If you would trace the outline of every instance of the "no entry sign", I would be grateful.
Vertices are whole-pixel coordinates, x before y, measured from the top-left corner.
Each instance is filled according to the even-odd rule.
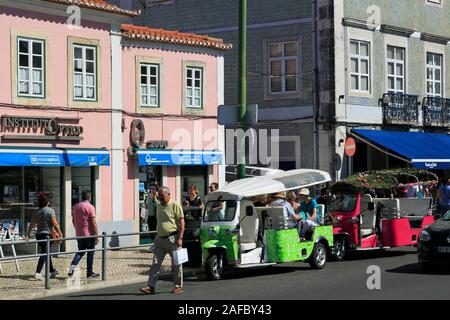
[[[356,151],[356,143],[354,139],[350,137],[349,139],[348,137],[345,143],[345,153],[348,157],[352,157],[355,155]]]

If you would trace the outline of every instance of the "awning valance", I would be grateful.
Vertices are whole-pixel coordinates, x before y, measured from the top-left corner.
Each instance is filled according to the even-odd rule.
[[[102,148],[98,149],[76,149],[54,148],[41,148],[37,147],[33,148],[12,147],[0,147],[0,166],[25,166],[60,167],[70,166],[71,167],[110,166],[110,154],[108,150]]]
[[[139,166],[162,165],[171,166],[192,165],[215,165],[222,164],[223,153],[219,151],[194,151],[178,150],[140,149],[137,151]]]
[[[450,135],[445,134],[421,132],[406,132],[379,130],[373,130],[353,129],[352,134],[357,138],[377,148],[382,151],[391,152],[395,154],[398,158],[402,158],[403,160],[413,164],[416,169],[450,169]]]

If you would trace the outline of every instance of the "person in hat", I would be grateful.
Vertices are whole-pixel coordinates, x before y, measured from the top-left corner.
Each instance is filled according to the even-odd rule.
[[[315,199],[311,198],[309,189],[305,188],[302,188],[299,193],[300,199],[300,205],[301,211],[305,213],[307,219],[303,223],[300,233],[300,237],[304,237],[307,232],[312,229],[316,226],[318,226],[317,219],[317,215],[318,205]]]
[[[272,197],[273,201],[270,204],[271,207],[283,207],[284,209],[284,216],[287,222],[288,220],[289,222],[288,228],[294,228],[297,226],[297,222],[301,219],[301,215],[296,214],[290,203],[288,201],[285,193],[283,192],[278,192],[280,193],[273,194]]]

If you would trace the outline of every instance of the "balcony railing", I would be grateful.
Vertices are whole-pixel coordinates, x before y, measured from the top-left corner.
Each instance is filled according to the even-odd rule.
[[[419,112],[418,103],[418,96],[399,93],[385,93],[382,100],[383,112],[383,121],[385,124],[408,125],[418,125],[418,116]]]
[[[450,99],[448,99],[437,97],[425,97],[423,101],[424,126],[445,127],[450,127]]]

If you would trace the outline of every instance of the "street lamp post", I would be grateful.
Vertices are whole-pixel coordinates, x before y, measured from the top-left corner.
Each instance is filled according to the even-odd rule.
[[[238,118],[239,126],[245,131],[247,128],[246,117],[247,91],[247,81],[246,77],[247,67],[246,51],[247,43],[247,0],[240,0],[239,9],[239,69],[238,92]],[[242,141],[238,141],[237,146],[239,150],[237,150],[238,159],[238,178],[241,179],[245,178],[246,164],[245,134],[237,139],[242,139]]]

